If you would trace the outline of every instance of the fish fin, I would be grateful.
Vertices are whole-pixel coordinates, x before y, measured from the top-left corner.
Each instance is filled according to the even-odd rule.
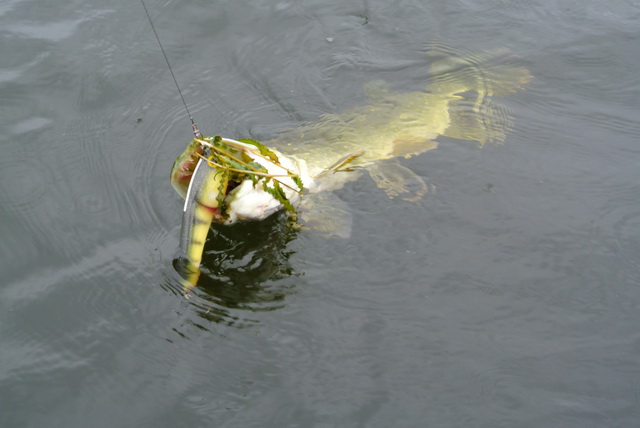
[[[425,138],[410,135],[406,135],[398,138],[393,141],[393,148],[391,154],[392,157],[399,157],[401,156],[407,158],[437,148],[438,143],[433,141],[424,139]]]
[[[408,168],[402,165],[395,159],[392,159],[377,163],[368,168],[370,174],[378,187],[384,190],[387,195],[391,198],[398,198],[412,202],[416,202],[422,198],[428,191],[428,187],[424,180]]]
[[[512,121],[507,107],[492,101],[488,98],[480,97],[463,97],[460,99],[451,101],[449,107],[449,113],[451,120],[450,125],[443,133],[444,136],[458,139],[478,141],[481,147],[487,142],[495,144],[499,144],[503,143],[512,125]]]
[[[391,93],[388,83],[382,80],[375,80],[369,82],[365,84],[363,88],[367,97],[368,101],[373,103],[382,101],[390,95]]]
[[[348,205],[335,194],[327,192],[308,194],[303,197],[301,205],[299,209],[299,218],[302,223],[302,227],[314,233],[329,237],[340,238],[346,239],[350,237],[352,228],[352,215]]]
[[[315,179],[322,178],[340,171],[344,171],[348,172],[353,170],[352,167],[346,167],[350,164],[356,159],[366,152],[362,150],[357,152],[352,153],[342,158],[324,171],[312,178]]]

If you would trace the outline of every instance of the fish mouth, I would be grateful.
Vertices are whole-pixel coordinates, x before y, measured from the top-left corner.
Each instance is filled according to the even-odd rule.
[[[236,188],[241,185],[242,182],[240,181],[229,180],[227,186],[225,194],[225,198],[229,196],[232,191]]]
[[[221,224],[227,224],[230,217],[230,213],[229,210],[232,208],[228,205],[229,197],[235,189],[239,187],[242,183],[241,181],[229,180],[227,183],[226,188],[224,194],[224,200],[225,202],[222,207],[214,207],[206,205],[203,205],[203,207],[213,214],[213,222]]]
[[[295,207],[288,199],[293,196],[298,200],[296,193],[300,193],[304,190],[302,180],[296,170],[297,164],[287,159],[284,167],[278,158],[279,154],[253,140],[239,141],[218,137],[205,137],[201,139],[195,138],[190,151],[178,158],[172,171],[172,182],[182,188],[182,182],[190,178],[185,198],[185,210],[191,200],[207,210],[209,220],[219,224],[232,224],[239,220],[256,220],[266,218],[265,213],[284,207],[288,211],[295,212]],[[190,177],[185,177],[189,171],[182,171],[183,167],[190,170],[192,161],[198,160]],[[252,207],[256,213],[251,213]]]

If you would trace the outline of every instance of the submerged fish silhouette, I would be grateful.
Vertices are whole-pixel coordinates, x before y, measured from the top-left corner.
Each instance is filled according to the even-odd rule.
[[[318,201],[310,195],[337,189],[360,176],[362,170],[368,171],[374,182],[390,196],[410,200],[418,200],[427,192],[427,186],[423,179],[392,158],[415,156],[437,147],[435,140],[438,136],[477,141],[481,146],[487,143],[503,143],[512,122],[505,107],[493,102],[491,97],[506,95],[522,88],[532,77],[525,68],[490,62],[505,54],[501,50],[460,57],[450,56],[436,50],[429,53],[434,59],[431,65],[430,82],[422,92],[392,93],[382,81],[372,82],[365,86],[369,102],[364,106],[356,107],[339,114],[325,114],[318,121],[284,132],[266,143],[278,157],[277,163],[260,156],[257,147],[245,144],[246,152],[270,174],[278,176],[287,201],[296,206],[302,205],[302,218],[322,209],[304,206]],[[282,200],[263,188],[262,180],[246,179],[231,186],[221,183],[219,168],[207,166],[205,161],[197,157],[203,153],[203,147],[194,141],[176,161],[172,170],[172,184],[185,199],[181,245],[189,260],[193,271],[185,281],[193,286],[197,281],[204,243],[212,222],[232,224],[238,221],[262,220],[284,207]],[[290,173],[300,176],[306,193],[300,196]],[[224,191],[225,213],[219,207],[220,191]],[[225,140],[240,145],[244,144],[233,140]]]

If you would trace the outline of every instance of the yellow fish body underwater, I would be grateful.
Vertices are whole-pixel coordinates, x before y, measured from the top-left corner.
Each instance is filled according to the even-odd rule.
[[[261,220],[283,208],[302,207],[302,217],[313,217],[313,195],[337,189],[361,176],[361,171],[366,170],[378,186],[390,196],[410,200],[418,200],[427,192],[427,186],[421,178],[392,158],[415,156],[437,147],[436,138],[440,136],[475,141],[481,146],[487,143],[501,144],[512,124],[507,109],[493,100],[497,96],[504,96],[521,89],[532,77],[526,69],[496,61],[505,58],[503,51],[490,51],[475,55],[447,56],[437,51],[431,51],[432,60],[428,83],[423,92],[393,93],[380,80],[365,85],[369,103],[338,114],[325,114],[317,121],[282,133],[272,140],[264,143],[270,153],[265,156],[265,147],[223,138],[224,153],[251,169],[253,176],[229,175],[229,166],[203,160],[211,148],[212,138],[195,139],[173,165],[172,185],[186,199],[184,207],[181,246],[190,261],[190,273],[185,280],[185,285],[193,285],[197,282],[204,243],[212,222],[230,224],[240,221]],[[243,153],[232,156],[228,152],[229,148]]]

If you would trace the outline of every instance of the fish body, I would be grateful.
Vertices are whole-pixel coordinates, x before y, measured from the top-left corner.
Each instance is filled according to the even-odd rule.
[[[492,96],[508,94],[522,88],[531,77],[526,69],[505,65],[491,65],[487,62],[497,55],[493,52],[462,58],[441,57],[433,62],[430,82],[422,92],[392,93],[383,82],[372,82],[365,86],[369,103],[335,114],[325,114],[317,121],[282,133],[266,143],[277,157],[277,161],[258,156],[257,147],[246,147],[247,154],[272,175],[279,177],[286,200],[296,207],[308,197],[296,189],[293,176],[301,181],[306,194],[335,190],[360,176],[363,170],[368,171],[371,177],[389,196],[418,201],[426,192],[427,187],[422,178],[392,159],[401,157],[408,158],[436,148],[435,139],[440,136],[476,141],[481,146],[487,143],[502,143],[511,124],[507,109],[492,101]],[[208,228],[212,222],[232,224],[238,221],[261,220],[283,208],[283,200],[272,197],[274,181],[267,178],[244,180],[227,193],[223,214],[218,206],[220,185],[215,179],[221,168],[208,167],[202,157],[202,148],[194,141],[176,161],[172,171],[172,183],[180,195],[186,197],[181,246],[197,272]]]

